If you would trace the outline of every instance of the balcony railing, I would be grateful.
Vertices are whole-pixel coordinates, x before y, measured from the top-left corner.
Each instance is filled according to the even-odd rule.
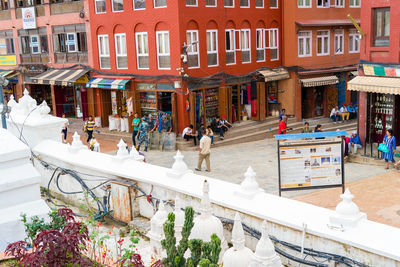
[[[30,63],[43,64],[50,63],[50,59],[48,54],[22,54],[20,55],[21,59],[21,63]]]
[[[1,11],[0,12],[0,20],[10,20],[11,18],[11,11],[9,10],[3,10]]]
[[[55,62],[58,63],[87,63],[88,61],[88,54],[86,53],[57,53],[59,52],[55,53]]]
[[[83,1],[71,1],[73,2],[68,2],[54,3],[50,5],[51,15],[57,14],[72,13],[79,12],[83,10],[84,9],[84,5]]]

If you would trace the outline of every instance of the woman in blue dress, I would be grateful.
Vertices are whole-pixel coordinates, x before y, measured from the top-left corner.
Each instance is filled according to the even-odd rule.
[[[390,129],[386,131],[386,134],[384,138],[383,144],[387,144],[385,145],[388,147],[388,151],[387,153],[383,153],[383,158],[385,159],[386,165],[386,169],[389,169],[389,161],[390,161],[395,164],[394,155],[396,148],[396,140],[394,136],[393,135],[393,131],[394,130]]]

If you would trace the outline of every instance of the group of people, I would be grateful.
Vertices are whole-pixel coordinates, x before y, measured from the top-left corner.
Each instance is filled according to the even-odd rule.
[[[341,120],[343,122],[346,120],[357,118],[358,107],[357,104],[350,103],[347,107],[344,103],[340,108],[337,106],[336,106],[331,110],[330,117],[333,121],[335,123],[336,123]]]

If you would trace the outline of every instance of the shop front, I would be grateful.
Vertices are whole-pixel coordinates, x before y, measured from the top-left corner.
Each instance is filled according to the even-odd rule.
[[[11,96],[13,96],[15,97],[16,90],[16,86],[18,82],[18,78],[17,77],[18,73],[16,71],[12,70],[0,70],[0,76],[2,76],[8,80],[8,85],[3,87],[3,96],[5,101],[8,102]]]
[[[55,116],[60,116],[64,113],[67,117],[88,118],[88,105],[86,91],[82,89],[88,80],[87,74],[89,70],[85,69],[70,69],[66,70],[62,69],[53,69],[31,78],[32,85],[30,85],[32,97],[40,103],[44,100],[53,108],[53,112]]]
[[[380,143],[382,142],[387,130],[392,129],[398,145],[400,144],[400,78],[378,77],[357,76],[348,83],[347,90],[359,92],[359,129],[362,142],[366,141],[368,143]]]
[[[336,86],[339,82],[338,76],[331,75],[333,76],[327,76],[308,78],[303,78],[299,80],[302,86],[301,88],[302,106],[302,118],[312,118],[324,116],[329,116],[330,112],[332,108],[338,105],[338,90]]]

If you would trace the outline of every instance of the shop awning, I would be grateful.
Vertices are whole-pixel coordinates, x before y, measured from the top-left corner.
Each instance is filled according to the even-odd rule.
[[[2,76],[6,78],[10,78],[18,74],[17,73],[15,70],[0,70],[0,76]]]
[[[354,76],[358,76],[359,75],[358,71],[353,71],[350,73]]]
[[[73,86],[78,79],[80,78],[90,70],[86,69],[76,69],[66,70],[56,69],[52,69],[32,78],[31,79],[32,83],[43,84],[57,85],[68,86]]]
[[[263,70],[258,72],[265,77],[265,82],[281,80],[290,78],[289,73],[286,69],[280,68],[279,69]]]
[[[339,81],[337,76],[321,76],[323,77],[310,78],[304,79],[300,79],[301,84],[302,82],[303,87],[308,87],[321,86],[328,85],[337,84]]]
[[[377,77],[358,76],[353,79],[347,83],[347,90],[358,91],[371,92],[376,93],[391,94],[400,95],[400,78]]]
[[[86,82],[86,87],[89,88],[94,88],[113,89],[120,89],[124,90],[126,86],[126,84],[131,80],[129,79],[120,79],[102,78],[92,78],[87,84]]]

